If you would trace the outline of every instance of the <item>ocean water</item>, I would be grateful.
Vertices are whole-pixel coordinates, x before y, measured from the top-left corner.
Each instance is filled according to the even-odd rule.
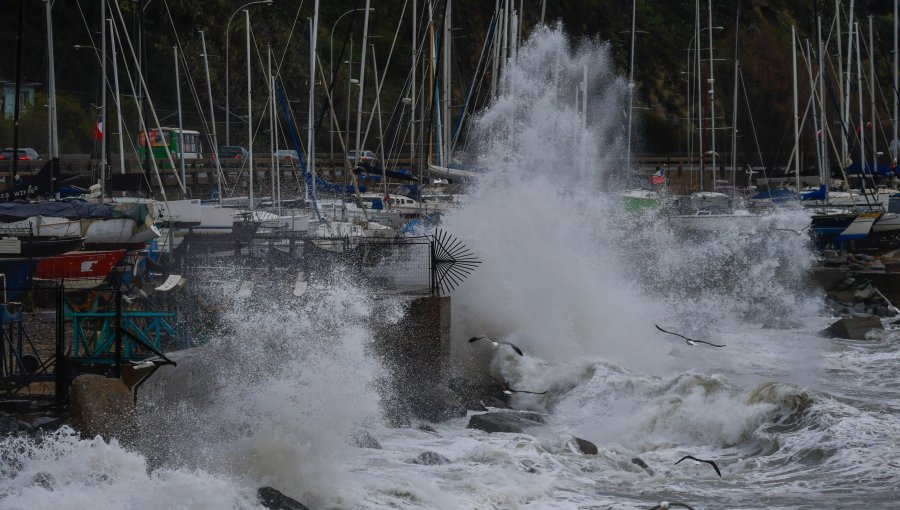
[[[644,509],[665,501],[686,503],[697,509],[746,508],[760,509],[893,508],[900,488],[900,397],[896,391],[900,333],[888,330],[864,342],[823,339],[816,334],[832,321],[819,291],[807,284],[806,272],[817,257],[804,237],[772,229],[802,227],[809,218],[801,211],[783,210],[761,220],[772,228],[761,232],[724,231],[712,239],[684,239],[657,217],[626,215],[614,195],[623,147],[622,116],[626,83],[614,72],[607,46],[598,41],[572,42],[560,28],[543,27],[530,36],[504,80],[502,97],[475,118],[466,157],[487,172],[461,207],[446,217],[443,225],[480,256],[483,265],[453,293],[453,374],[477,378],[485,370],[517,387],[546,395],[514,394],[513,406],[546,414],[547,424],[524,434],[490,434],[466,428],[468,417],[433,425],[435,432],[385,426],[377,402],[387,372],[369,352],[370,316],[399,320],[402,305],[373,299],[366,290],[337,272],[311,282],[307,305],[299,309],[280,300],[235,310],[211,345],[209,363],[213,391],[201,401],[179,402],[143,415],[139,444],[125,447],[114,438],[79,439],[67,428],[42,439],[0,439],[0,509],[162,508],[257,508],[255,489],[268,484],[316,509]],[[507,348],[465,342],[477,333],[513,342],[524,350],[522,358]],[[589,93],[584,120],[573,95],[587,68]],[[366,429],[384,448],[355,448],[349,438]],[[654,325],[726,347],[690,346]],[[596,443],[598,455],[582,455],[571,447],[574,436]],[[450,459],[440,466],[410,462],[427,450]],[[686,454],[718,462],[721,478],[706,463],[675,462]],[[648,464],[652,474],[632,462],[636,456]]]

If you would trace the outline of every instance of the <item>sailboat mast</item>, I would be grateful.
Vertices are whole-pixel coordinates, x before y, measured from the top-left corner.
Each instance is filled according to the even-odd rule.
[[[493,38],[493,46],[492,51],[493,57],[490,96],[492,98],[496,97],[496,93],[500,54],[500,46],[502,43],[499,36],[502,32],[501,26],[502,25],[499,0],[495,0],[494,20],[494,27],[495,34]]]
[[[709,50],[709,70],[710,76],[709,81],[710,119],[710,129],[712,165],[713,190],[716,190],[716,179],[717,165],[716,161],[715,124],[715,87],[714,70],[713,47],[713,39],[712,34],[713,30],[712,19],[712,8],[711,4],[712,0],[708,0],[708,4]]]
[[[59,153],[58,142],[55,77],[54,48],[52,22],[52,5],[50,0],[45,0],[48,52],[48,127],[49,129],[48,152],[50,156],[54,161],[54,166],[58,163]]]
[[[247,61],[246,65],[247,79],[247,114],[248,136],[248,157],[249,179],[249,206],[250,210],[254,210],[254,184],[255,172],[253,156],[253,134],[252,111],[252,93],[250,39],[250,24],[249,9],[244,9],[245,14],[246,28],[245,32],[246,36],[246,45]]]
[[[793,102],[793,119],[794,141],[794,150],[793,154],[794,170],[796,182],[796,192],[800,193],[800,168],[799,135],[799,117],[798,94],[797,60],[796,45],[796,29],[792,24],[792,68]]]
[[[875,52],[873,32],[873,19],[871,14],[868,19],[869,23],[869,64],[870,78],[869,82],[870,86],[870,114],[872,146],[872,151],[873,171],[877,171],[877,148],[876,125],[876,109],[875,86],[875,72],[874,68]]]
[[[738,7],[736,18],[735,41],[734,72],[733,104],[732,113],[732,140],[731,149],[732,185],[732,196],[734,196],[736,189],[737,142],[737,123],[739,71],[739,45],[740,23],[740,7]]]
[[[822,184],[828,185],[829,170],[827,144],[829,137],[830,130],[828,130],[826,109],[824,101],[825,95],[825,74],[824,55],[825,49],[823,45],[822,32],[822,21],[821,16],[817,16],[817,23],[818,64],[818,77],[821,125],[821,135],[817,142],[821,145]],[[841,37],[838,37],[839,42]]]
[[[634,62],[635,40],[636,14],[636,0],[632,0],[632,14],[629,70],[628,93],[628,114],[626,152],[626,171],[629,178],[631,174],[631,149],[633,122],[633,100],[635,84],[634,81]]]
[[[700,8],[699,0],[696,0],[695,4],[696,12],[695,34],[696,44],[696,65],[697,91],[698,139],[700,170],[699,168],[700,178],[700,190],[704,192],[704,169],[703,146],[703,130],[704,124],[703,119],[702,92],[703,88],[702,83],[701,59]]]
[[[858,22],[854,22],[854,29],[856,41],[857,73],[858,104],[859,110],[859,123],[860,141],[859,146],[860,150],[861,172],[861,179],[864,185],[866,168],[865,145],[865,128],[863,114],[864,114],[862,77],[861,64],[861,56],[859,36],[859,26]]]
[[[275,144],[276,139],[275,135],[274,126],[276,121],[275,116],[274,99],[274,90],[272,78],[272,52],[271,45],[267,45],[267,80],[269,115],[270,155],[270,168],[271,200],[274,207],[276,204],[276,187],[275,183],[276,175],[276,163],[278,159]]]
[[[122,118],[121,97],[120,93],[119,80],[117,65],[117,54],[115,32],[115,28],[111,17],[107,20],[109,28],[112,68],[113,66],[114,93],[116,108],[117,127],[118,135],[120,174],[125,174],[125,169],[124,134],[123,135]]]
[[[838,116],[843,118],[845,123],[849,119],[845,112],[845,85],[843,73],[843,47],[841,35],[841,7],[840,0],[835,0],[835,21],[837,38],[838,54],[838,65],[836,66],[838,75],[839,101],[839,109]],[[841,150],[839,167],[843,169],[846,165],[848,148],[846,136],[840,136],[841,144]],[[848,36],[848,46],[849,44],[849,34]]]
[[[353,163],[358,163],[362,153],[361,140],[362,120],[363,97],[365,78],[365,73],[366,55],[370,8],[370,0],[366,0],[365,8],[363,32],[361,50],[361,56],[359,72],[359,81],[358,85],[359,89],[357,102],[356,141],[355,145],[356,149],[356,161]]]
[[[442,166],[449,165],[451,156],[450,152],[451,144],[451,116],[450,112],[451,106],[451,88],[452,72],[451,68],[452,28],[452,0],[447,0],[444,22],[443,23],[443,42],[442,44],[443,54],[441,58],[443,71],[442,86],[442,116],[443,132],[442,139],[443,145],[441,153],[443,161]]]
[[[101,70],[101,122],[100,139],[101,145],[100,154],[101,176],[101,189],[105,189],[106,177],[108,173],[109,163],[107,157],[107,135],[108,131],[107,124],[107,57],[106,12],[106,0],[101,0],[101,47],[100,52]],[[149,142],[146,150],[150,150]],[[150,140],[146,136],[145,140]]]
[[[178,58],[178,50],[177,46],[173,45],[173,49],[175,72],[177,111],[179,130],[178,137],[179,163],[182,182],[186,182],[184,135],[184,131],[181,99],[180,86],[180,74]]]
[[[317,45],[318,15],[319,13],[319,1],[315,0],[313,18],[310,27],[310,75],[308,110],[308,134],[307,149],[308,153],[307,164],[312,176],[312,197],[317,208],[318,204],[316,191],[317,171],[315,153],[315,127],[314,123],[315,113],[315,98],[314,100],[316,75],[315,68]],[[367,25],[369,13],[369,4],[367,0],[365,15]],[[363,63],[365,60],[365,43],[363,46]],[[362,90],[362,80],[360,86],[360,93]],[[359,139],[359,134],[357,131],[357,142]]]
[[[215,112],[211,87],[211,82],[209,73],[208,56],[205,40],[205,33],[200,31],[203,54],[209,101],[210,115],[210,122],[212,133],[213,146],[211,150],[215,153],[216,174],[218,194],[218,201],[221,206],[222,203],[222,174],[220,158],[218,156],[218,146],[216,130]]]
[[[812,117],[814,125],[814,131],[816,134],[816,161],[818,170],[820,177],[820,184],[824,184],[822,177],[824,174],[822,160],[822,149],[818,140],[819,134],[818,114],[817,110],[815,94],[815,77],[812,70],[811,58],[808,58],[806,60],[809,79],[811,99]],[[811,57],[811,52],[809,40],[807,38],[806,43],[806,53],[808,57]]]
[[[894,0],[894,113],[893,120],[891,123],[894,129],[894,138],[891,139],[891,144],[894,150],[893,159],[895,166],[897,163],[897,153],[898,149],[897,144],[897,89],[898,85],[897,81],[900,77],[897,73],[897,21],[898,7],[900,7],[900,0]]]
[[[850,9],[848,15],[848,31],[847,54],[845,77],[844,97],[843,102],[844,106],[843,119],[846,126],[850,127],[850,117],[851,65],[853,53],[853,41],[854,25],[853,20],[854,4],[854,0],[850,0]],[[842,136],[843,142],[842,147],[847,146],[845,150],[844,159],[841,163],[842,168],[847,165],[847,157],[850,150],[847,139],[848,135]]]
[[[416,87],[417,65],[417,50],[418,46],[417,35],[417,8],[418,0],[413,0],[412,5],[411,32],[411,77],[410,100],[410,168],[416,168],[416,145],[415,141],[416,129]],[[417,182],[419,193],[421,193],[422,179],[422,168],[417,168]],[[421,196],[418,197],[419,208],[421,209]]]

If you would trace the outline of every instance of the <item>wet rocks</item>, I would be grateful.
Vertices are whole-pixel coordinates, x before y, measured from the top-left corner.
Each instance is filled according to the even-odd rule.
[[[872,330],[884,330],[880,318],[872,316],[863,316],[861,317],[852,317],[840,319],[821,332],[821,335],[832,338],[839,338],[857,340],[865,340],[868,332]]]
[[[521,411],[493,411],[487,413],[475,415],[470,418],[467,428],[482,430],[489,433],[499,432],[520,433],[524,432],[528,428],[538,426],[544,423],[543,416],[537,413]]]
[[[73,382],[70,389],[70,399],[71,421],[73,425],[83,436],[92,437],[98,435],[108,438],[115,437],[127,441],[134,435],[136,425],[135,410],[132,395],[126,385],[119,379],[109,378],[99,375],[88,374],[77,377]]]
[[[833,285],[827,292],[827,301],[834,312],[843,316],[853,316],[857,317],[874,315],[880,317],[892,317],[897,314],[896,310],[879,289],[868,280],[859,281],[854,278],[847,278]]]
[[[257,492],[257,498],[260,504],[266,508],[274,510],[308,510],[310,509],[298,501],[285,495],[276,489],[269,487],[260,487]]]
[[[433,433],[437,433],[436,429],[435,429],[430,425],[426,423],[422,423],[416,428],[419,430],[424,432]]]
[[[381,445],[367,430],[360,430],[354,434],[351,440],[352,445],[358,448],[382,449]]]
[[[597,455],[599,451],[596,445],[589,441],[576,437],[574,437],[572,443],[576,450],[583,454],[588,455]]]
[[[16,434],[19,430],[19,423],[14,417],[10,416],[0,416],[0,437],[12,434]]]
[[[425,465],[440,465],[449,464],[451,461],[446,457],[438,453],[431,451],[425,451],[413,460],[410,462],[414,464]]]
[[[631,462],[645,470],[646,472],[652,476],[656,474],[655,473],[643,460],[638,457],[636,457],[631,459]]]
[[[441,422],[446,420],[465,416],[467,412],[466,406],[455,392],[443,384],[435,384],[410,394],[407,400],[412,416],[432,422]]]

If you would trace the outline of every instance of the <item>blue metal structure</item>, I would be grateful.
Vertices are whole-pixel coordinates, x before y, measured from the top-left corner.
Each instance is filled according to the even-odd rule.
[[[117,313],[113,311],[98,311],[76,312],[66,304],[65,318],[72,321],[73,340],[72,349],[72,357],[81,359],[86,362],[101,364],[115,364],[115,345],[118,338],[116,327]],[[122,339],[121,356],[123,361],[145,358],[146,354],[138,354],[136,348],[139,343],[161,352],[163,348],[163,339],[176,337],[175,329],[172,325],[177,315],[176,311],[121,311],[119,316],[121,330],[130,338]],[[87,324],[92,326],[88,333],[84,330]]]

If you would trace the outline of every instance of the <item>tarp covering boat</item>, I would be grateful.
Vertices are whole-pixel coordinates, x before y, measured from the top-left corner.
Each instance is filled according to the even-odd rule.
[[[0,222],[9,223],[25,220],[29,218],[40,216],[63,218],[71,220],[129,218],[140,224],[144,223],[150,211],[146,203],[133,203],[112,205],[91,203],[79,200],[63,200],[26,203],[14,202],[0,203]]]

